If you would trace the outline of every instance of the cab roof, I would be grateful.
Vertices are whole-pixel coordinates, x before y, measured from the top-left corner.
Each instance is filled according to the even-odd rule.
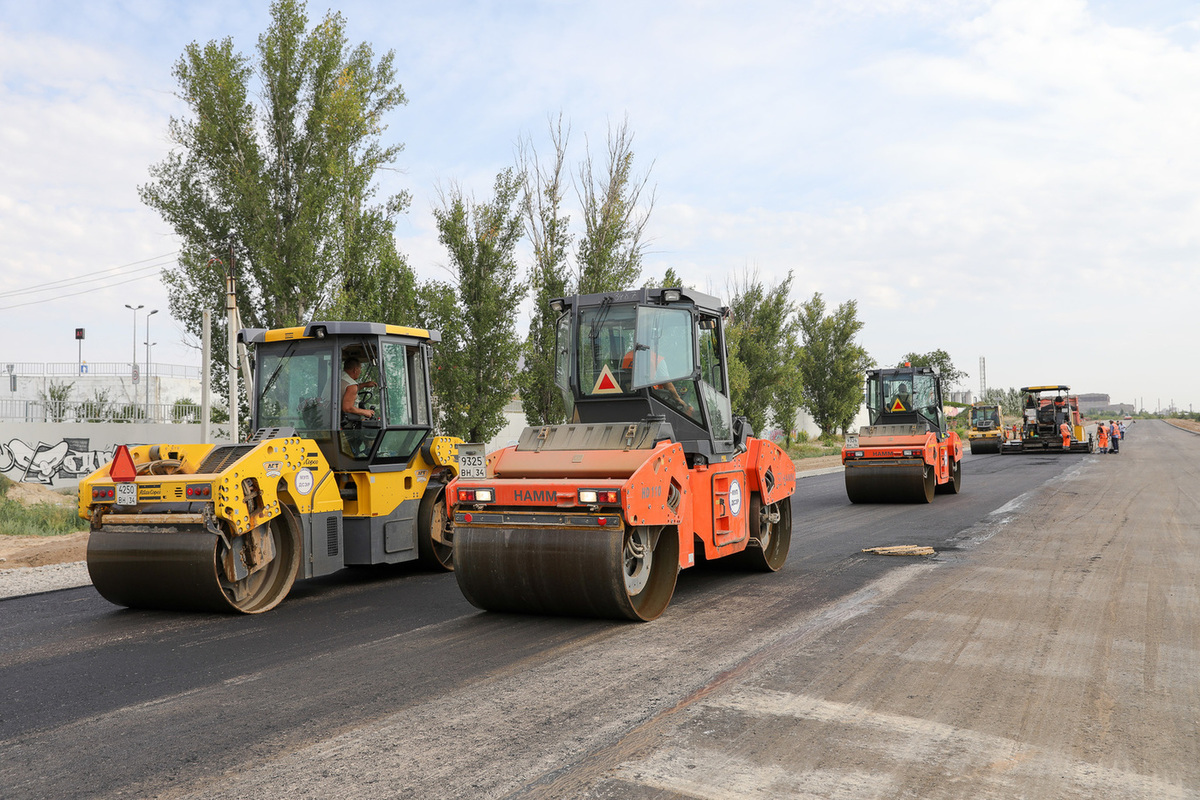
[[[1019,390],[1023,393],[1030,392],[1043,392],[1047,391],[1068,392],[1070,387],[1066,385],[1045,385],[1041,386],[1036,386],[1024,387]]]
[[[728,311],[719,298],[694,290],[676,287],[646,288],[609,292],[568,296],[552,299],[550,303],[552,307],[557,303],[561,304],[564,310],[571,307],[593,307],[608,303],[624,305],[631,304],[659,304],[663,305],[690,304],[702,310],[724,315]],[[665,300],[663,296],[667,292],[678,293],[679,300]]]
[[[244,328],[238,332],[238,341],[248,344],[305,339],[318,339],[327,336],[349,335],[354,336],[371,336],[394,335],[425,339],[434,342],[440,342],[440,331],[372,322],[352,321],[314,321],[302,326],[276,329]]]

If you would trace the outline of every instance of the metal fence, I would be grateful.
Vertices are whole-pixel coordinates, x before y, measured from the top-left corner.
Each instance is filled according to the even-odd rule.
[[[62,377],[86,375],[111,376],[130,376],[132,369],[131,362],[53,362],[49,363],[33,362],[15,362],[0,361],[0,373],[21,376],[35,376]],[[148,366],[141,362],[138,366],[141,374],[156,377],[200,379],[200,368],[195,366],[152,363]]]
[[[0,400],[0,421],[65,423],[63,422],[97,422],[128,423],[143,422],[200,424],[201,409],[198,404],[151,404],[147,410],[146,404],[130,403],[102,403],[87,401]]]

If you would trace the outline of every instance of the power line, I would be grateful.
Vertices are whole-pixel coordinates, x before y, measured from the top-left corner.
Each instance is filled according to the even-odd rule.
[[[111,273],[121,273],[123,270],[125,275],[157,269],[167,264],[177,256],[179,251],[174,251],[170,253],[160,255],[92,273],[87,276],[75,276],[20,289],[0,292],[0,298],[4,298],[49,291],[59,288],[66,288],[92,282],[108,279]]]
[[[0,310],[6,310],[44,303],[90,293],[97,290],[93,288],[89,288],[78,291],[47,298],[25,302],[8,306],[0,306]],[[149,274],[110,283],[109,286],[118,286],[146,279],[153,276]]]

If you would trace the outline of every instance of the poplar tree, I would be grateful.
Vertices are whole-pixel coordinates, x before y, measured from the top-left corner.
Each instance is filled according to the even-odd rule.
[[[208,308],[222,321],[226,271],[235,271],[239,312],[244,326],[281,327],[303,323],[327,312],[335,300],[374,321],[405,322],[413,307],[413,273],[393,243],[394,218],[409,206],[407,191],[379,198],[374,176],[394,162],[404,146],[383,141],[387,114],[407,101],[395,74],[391,50],[377,59],[369,43],[349,45],[343,15],[330,12],[310,30],[303,1],[277,0],[270,7],[271,22],[251,56],[237,51],[231,37],[187,46],[172,72],[187,112],[167,123],[171,153],[149,169],[150,181],[138,189],[142,201],[160,213],[182,240],[178,266],[163,272],[172,314],[199,338],[202,310]],[[223,353],[226,331],[222,325],[214,332],[214,350]],[[224,364],[213,366],[223,384]]]
[[[802,341],[798,362],[798,369],[802,386],[802,406],[811,416],[823,435],[832,437],[840,428],[843,432],[851,426],[862,404],[865,371],[875,365],[865,350],[854,341],[864,324],[857,318],[857,302],[849,299],[830,314],[826,314],[826,305],[819,291],[807,302],[800,306],[797,319]]]
[[[443,334],[432,382],[437,401],[438,431],[474,442],[487,442],[505,426],[503,407],[511,400],[521,343],[515,329],[515,311],[526,295],[526,286],[519,279],[515,250],[522,236],[522,218],[518,203],[523,180],[511,167],[497,175],[491,200],[480,204],[468,198],[458,186],[443,194],[440,207],[433,209],[440,240],[449,255],[453,284],[436,284],[423,288],[431,303],[430,319],[438,324]]]

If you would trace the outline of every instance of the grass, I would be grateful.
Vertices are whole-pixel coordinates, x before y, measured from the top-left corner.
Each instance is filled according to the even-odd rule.
[[[79,518],[75,507],[63,507],[46,504],[38,504],[28,507],[15,501],[9,501],[5,495],[14,482],[0,475],[0,536],[58,536],[88,529],[89,525],[87,521]]]
[[[819,440],[813,441],[794,441],[791,446],[785,447],[786,452],[794,460],[835,455],[840,455],[843,441]]]

